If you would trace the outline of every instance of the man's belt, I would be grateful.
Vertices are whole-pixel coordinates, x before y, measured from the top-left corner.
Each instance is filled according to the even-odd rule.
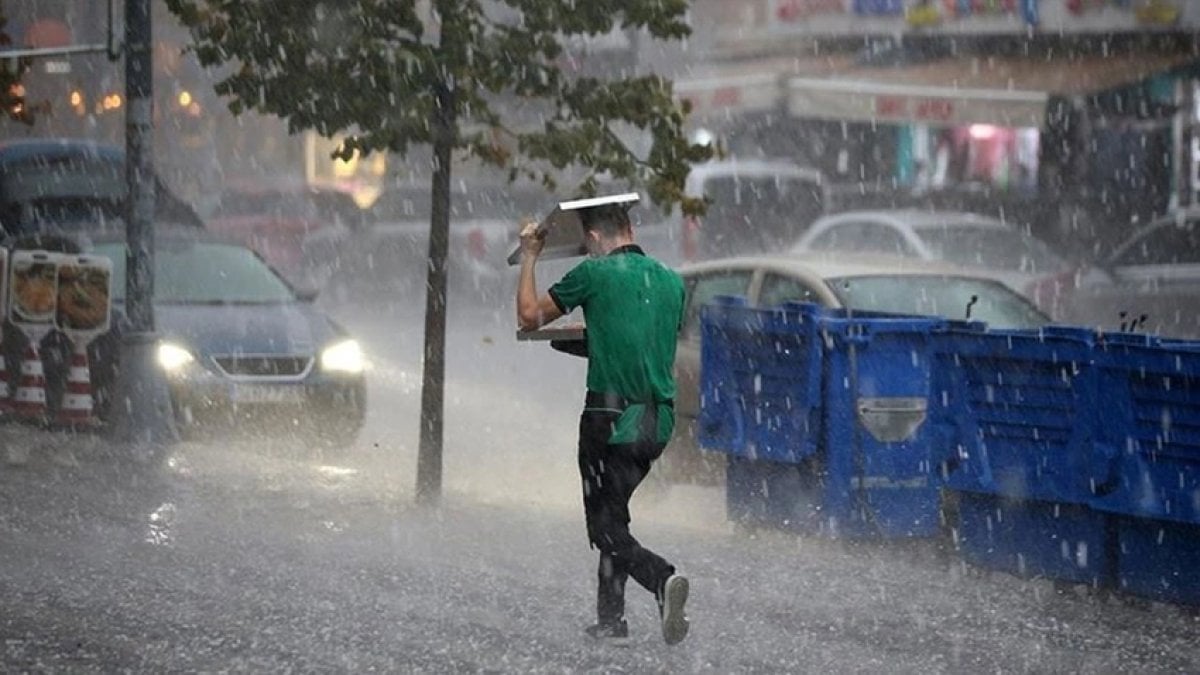
[[[603,393],[588,390],[586,394],[585,401],[585,407],[592,408],[605,408],[617,410],[624,410],[631,405],[638,404],[647,404],[651,403],[664,404],[673,407],[674,403],[674,399],[652,400],[632,400],[613,393]]]

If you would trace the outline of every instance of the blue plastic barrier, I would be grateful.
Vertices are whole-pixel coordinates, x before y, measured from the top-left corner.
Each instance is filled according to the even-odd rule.
[[[934,448],[939,436],[929,420],[933,386],[933,334],[944,329],[945,323],[942,319],[837,313],[821,321],[825,336],[825,420],[822,457],[827,478],[819,530],[850,537],[930,537],[941,531],[939,467],[942,458]]]
[[[1096,423],[1097,453],[1108,472],[1101,479],[1102,491],[1093,502],[1094,507],[1118,514],[1200,525],[1200,343],[1162,342],[1146,336],[1109,336],[1097,346],[1096,355],[1100,376]]]
[[[938,379],[945,387],[940,393],[951,417],[959,448],[955,470],[947,476],[947,486],[956,490],[1059,503],[1087,504],[1093,495],[1090,459],[1092,438],[1091,416],[1095,409],[1095,370],[1092,364],[1092,331],[1081,329],[1050,327],[1036,331],[951,330],[939,344],[938,367],[943,370]]]
[[[894,315],[823,310],[807,304],[753,310],[737,299],[724,299],[704,313],[702,444],[727,454],[727,507],[730,518],[830,536],[884,538],[933,535],[940,530],[940,487],[952,489],[958,550],[971,563],[1016,574],[1106,586],[1157,599],[1200,606],[1200,342],[1064,327],[1035,330],[989,330],[983,324]]]
[[[730,454],[726,483],[728,513],[733,520],[759,522],[803,532],[849,537],[927,537],[939,532],[940,483],[931,445],[935,436],[927,422],[932,385],[932,334],[946,323],[941,319],[881,314],[859,315],[824,311],[812,304],[791,304],[771,309],[752,309],[735,300],[723,299],[702,314],[702,405],[700,431],[702,447]]]
[[[701,447],[764,461],[795,463],[816,453],[821,410],[821,349],[817,328],[818,306],[805,304],[764,310],[747,308],[740,299],[724,298],[702,309],[701,373],[702,393],[698,435]]]
[[[728,519],[735,523],[756,525],[811,534],[833,535],[828,529],[823,507],[825,490],[824,479],[816,457],[797,463],[782,463],[757,460],[731,455],[727,458],[726,475],[726,510]]]
[[[1099,485],[1095,472],[1106,473],[1092,460],[1097,376],[1093,353],[1095,332],[1080,328],[1049,327],[1036,330],[950,330],[938,345],[938,378],[941,398],[957,451],[946,477],[946,486],[957,493],[958,512],[957,533],[960,554],[974,564],[1023,576],[1044,577],[1096,585],[1110,585],[1113,577],[1111,525],[1105,515],[1088,507]]]
[[[1095,418],[1097,455],[1109,471],[1093,503],[1094,508],[1113,514],[1117,531],[1117,583],[1122,590],[1153,599],[1200,606],[1200,343],[1157,339],[1146,335],[1105,335],[1097,344],[1096,357],[1100,373],[1098,411]]]
[[[958,516],[957,545],[963,558],[973,564],[1027,578],[1046,578],[1106,587],[1111,586],[1114,572],[1111,520],[1104,514],[1079,504],[1060,504],[971,492],[958,492],[956,496]]]
[[[1200,605],[1200,525],[1180,523],[1166,520],[1155,520],[1114,516],[1117,530],[1117,553],[1116,574],[1119,588],[1126,592],[1151,599],[1189,605]]]

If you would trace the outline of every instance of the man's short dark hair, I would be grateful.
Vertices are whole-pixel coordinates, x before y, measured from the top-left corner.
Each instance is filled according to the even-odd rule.
[[[605,237],[613,237],[628,231],[632,228],[627,208],[619,204],[608,205],[584,209],[580,213],[580,220],[585,231],[597,231]]]

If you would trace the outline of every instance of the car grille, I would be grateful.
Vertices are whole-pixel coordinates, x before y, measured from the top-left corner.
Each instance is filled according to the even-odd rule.
[[[299,377],[307,372],[313,361],[312,357],[304,356],[267,356],[235,355],[233,356],[215,356],[214,360],[221,370],[227,375],[240,377],[261,377],[265,378],[280,377]]]

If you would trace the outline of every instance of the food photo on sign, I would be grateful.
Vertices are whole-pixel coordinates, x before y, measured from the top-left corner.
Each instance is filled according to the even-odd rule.
[[[12,267],[10,305],[10,318],[15,324],[40,325],[53,324],[55,316],[57,289],[57,261],[54,255],[43,251],[19,251],[13,254]]]
[[[103,332],[108,329],[111,307],[111,270],[106,259],[81,256],[67,259],[58,267],[57,290],[57,308],[56,325],[63,332],[95,333]]]

